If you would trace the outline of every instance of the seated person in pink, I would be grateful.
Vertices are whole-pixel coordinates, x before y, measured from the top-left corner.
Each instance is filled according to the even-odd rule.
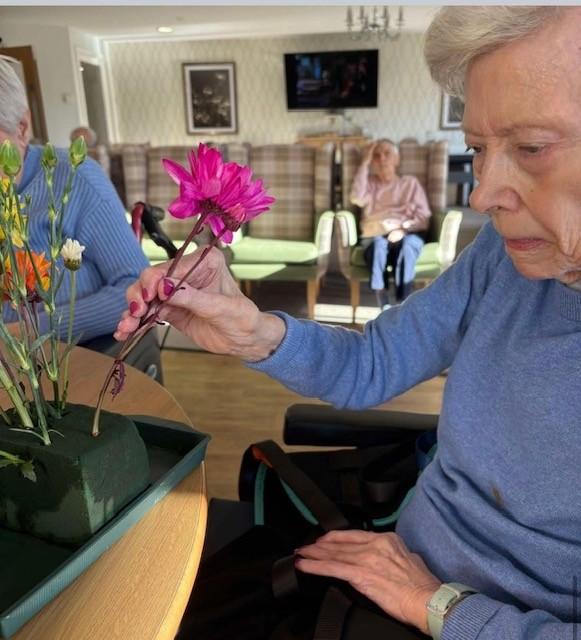
[[[392,267],[395,289],[395,300],[401,302],[412,290],[416,262],[424,243],[420,233],[427,231],[431,214],[424,190],[415,176],[398,176],[396,172],[399,162],[399,152],[396,145],[388,139],[382,139],[366,148],[362,162],[354,178],[350,196],[351,202],[363,209],[360,224],[365,260],[371,272],[370,286],[376,293],[379,305],[384,308],[388,302],[388,265]]]

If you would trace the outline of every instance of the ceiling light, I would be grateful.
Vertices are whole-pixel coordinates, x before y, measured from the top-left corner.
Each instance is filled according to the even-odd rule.
[[[380,39],[388,39],[392,40],[398,38],[405,23],[404,17],[403,6],[399,7],[396,24],[392,24],[389,8],[385,5],[380,16],[378,7],[370,7],[368,12],[368,7],[360,6],[357,18],[358,25],[356,25],[353,9],[349,6],[347,9],[347,15],[346,22],[348,30],[352,38],[357,40],[374,36]]]
[[[160,33],[171,33],[174,31],[173,27],[165,26],[161,26],[157,28],[157,31]]]

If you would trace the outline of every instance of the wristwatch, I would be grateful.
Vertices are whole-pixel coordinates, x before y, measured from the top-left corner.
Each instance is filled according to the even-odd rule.
[[[446,616],[454,606],[467,597],[472,594],[477,593],[475,589],[459,583],[446,583],[441,586],[432,597],[427,604],[428,618],[428,627],[431,635],[434,640],[440,640],[443,627]]]

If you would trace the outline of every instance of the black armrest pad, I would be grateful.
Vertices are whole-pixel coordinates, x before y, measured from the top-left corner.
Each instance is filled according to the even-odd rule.
[[[408,439],[410,430],[422,431],[436,429],[439,415],[376,410],[357,411],[336,409],[327,405],[303,404],[294,404],[286,410],[283,436],[285,444],[294,445],[337,446],[368,446],[392,443],[402,438]]]

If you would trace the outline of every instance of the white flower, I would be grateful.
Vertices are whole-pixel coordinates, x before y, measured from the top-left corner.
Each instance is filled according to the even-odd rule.
[[[78,241],[67,238],[60,252],[66,268],[73,271],[77,270],[80,268],[82,261],[82,254],[85,249]]]

